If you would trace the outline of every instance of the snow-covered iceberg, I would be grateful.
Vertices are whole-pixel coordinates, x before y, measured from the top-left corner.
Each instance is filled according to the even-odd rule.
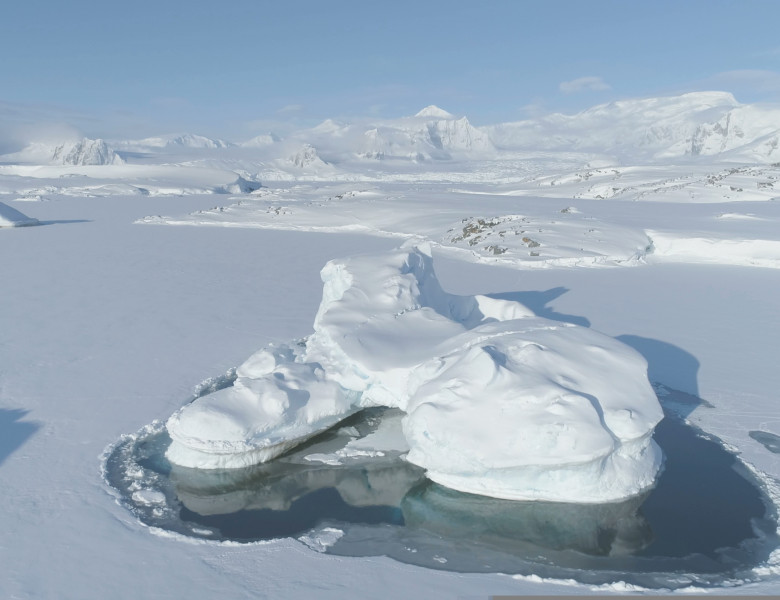
[[[331,261],[322,269],[323,299],[314,320],[314,333],[301,342],[260,350],[239,367],[234,385],[202,397],[178,411],[166,423],[172,442],[166,454],[174,464],[205,469],[242,467],[272,459],[357,411],[370,406],[396,407],[405,412],[403,431],[409,445],[407,460],[425,469],[429,478],[452,489],[500,498],[591,503],[613,501],[633,496],[652,486],[662,464],[662,453],[651,437],[663,414],[647,378],[647,364],[639,354],[616,340],[586,328],[538,317],[519,303],[480,296],[458,296],[446,293],[438,284],[429,250],[409,246],[393,253]]]
[[[0,227],[18,227],[38,225],[39,221],[36,219],[28,217],[19,211],[1,202],[0,203]]]

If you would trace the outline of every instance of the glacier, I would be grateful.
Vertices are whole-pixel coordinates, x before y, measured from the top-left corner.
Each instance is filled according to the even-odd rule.
[[[593,503],[609,502],[632,497],[652,487],[664,459],[651,436],[662,416],[661,408],[647,378],[647,363],[637,352],[614,339],[587,328],[541,318],[520,303],[483,296],[457,296],[444,291],[436,278],[429,246],[409,243],[394,252],[331,261],[322,269],[323,297],[313,323],[314,334],[298,342],[270,346],[254,354],[237,369],[234,385],[201,397],[174,413],[165,424],[172,441],[165,455],[173,464],[199,469],[238,468],[270,460],[362,409],[381,405],[404,411],[403,432],[410,449],[406,460],[423,468],[430,480],[459,491],[506,499]]]

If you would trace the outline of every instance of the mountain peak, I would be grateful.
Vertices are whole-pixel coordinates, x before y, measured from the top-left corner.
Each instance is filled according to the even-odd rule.
[[[84,138],[79,141],[74,143],[64,143],[59,145],[55,148],[52,156],[52,160],[55,164],[70,165],[98,165],[121,164],[125,161],[111,149],[107,145],[103,139],[94,139]]]
[[[456,118],[452,114],[434,105],[429,105],[417,113],[414,117],[431,117],[443,119],[451,119]]]

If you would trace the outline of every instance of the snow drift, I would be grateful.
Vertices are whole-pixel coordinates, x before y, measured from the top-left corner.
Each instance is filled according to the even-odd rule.
[[[406,459],[426,469],[429,479],[458,490],[509,499],[538,499],[573,502],[604,502],[630,497],[652,486],[661,464],[661,452],[650,436],[663,414],[647,379],[645,359],[617,341],[586,328],[536,317],[521,304],[479,296],[454,296],[443,291],[434,275],[431,256],[414,247],[389,254],[328,262],[322,271],[323,298],[314,322],[314,334],[299,343],[262,349],[239,367],[234,385],[203,397],[175,413],[166,424],[173,441],[166,454],[175,464],[197,468],[236,468],[269,460],[368,405],[398,407],[406,413],[403,429],[411,449]]]

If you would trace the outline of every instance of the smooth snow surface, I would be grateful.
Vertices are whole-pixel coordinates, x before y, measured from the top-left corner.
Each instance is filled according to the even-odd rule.
[[[461,491],[509,499],[579,502],[608,502],[635,495],[652,486],[661,464],[661,452],[650,436],[663,414],[646,377],[647,362],[631,348],[590,329],[540,318],[519,303],[480,296],[453,296],[442,291],[433,271],[433,261],[427,253],[416,248],[380,255],[332,261],[322,270],[323,298],[314,321],[314,334],[298,344],[262,349],[238,368],[235,385],[206,396],[181,409],[168,420],[167,428],[173,440],[166,457],[176,464],[198,468],[236,468],[269,460],[366,406],[397,407],[407,413],[403,427],[410,449],[407,460],[424,468],[432,480]]]

